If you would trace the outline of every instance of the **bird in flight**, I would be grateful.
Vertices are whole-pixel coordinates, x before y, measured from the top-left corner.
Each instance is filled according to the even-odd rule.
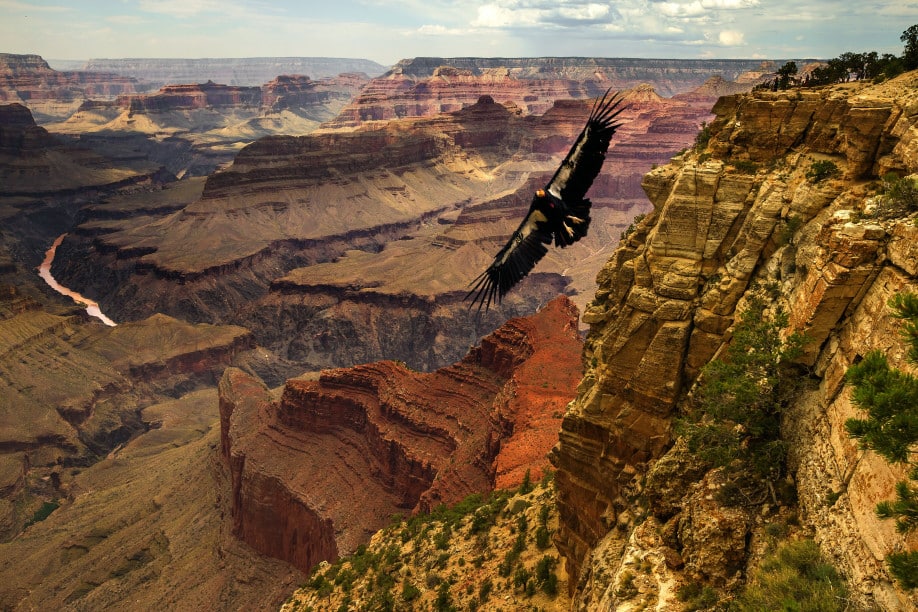
[[[493,302],[500,303],[504,295],[530,272],[535,265],[547,252],[547,246],[554,242],[559,248],[569,246],[586,235],[589,226],[591,201],[584,196],[600,171],[611,139],[620,124],[615,120],[625,107],[619,108],[621,97],[617,94],[610,96],[611,88],[595,103],[585,126],[555,174],[545,187],[536,191],[527,214],[508,242],[498,253],[488,268],[474,280],[466,298],[473,297],[470,308],[477,303],[479,312],[483,307],[486,311]]]

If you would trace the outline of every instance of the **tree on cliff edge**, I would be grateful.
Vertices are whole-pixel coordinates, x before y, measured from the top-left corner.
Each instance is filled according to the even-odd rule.
[[[895,518],[897,530],[902,534],[918,530],[918,461],[914,458],[918,448],[918,377],[889,367],[886,357],[881,351],[875,350],[867,354],[862,361],[850,367],[846,374],[846,380],[853,385],[852,402],[868,413],[865,419],[847,419],[845,426],[851,436],[858,439],[862,448],[875,451],[891,463],[901,463],[909,467],[908,479],[896,483],[896,500],[881,501],[875,511],[880,518]],[[918,294],[905,293],[894,296],[889,303],[895,317],[904,320],[902,334],[909,346],[907,361],[918,366]],[[887,561],[891,573],[904,588],[918,588],[918,550],[887,554]]]
[[[905,45],[902,57],[906,70],[910,70],[918,68],[918,23],[905,30],[899,38]]]

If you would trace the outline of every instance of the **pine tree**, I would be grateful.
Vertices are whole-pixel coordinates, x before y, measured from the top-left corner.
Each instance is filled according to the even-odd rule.
[[[875,451],[891,463],[906,464],[910,469],[908,479],[896,484],[896,500],[881,501],[875,511],[880,518],[894,518],[899,533],[909,533],[918,527],[918,462],[914,458],[918,445],[918,378],[908,373],[890,368],[885,355],[879,351],[871,351],[862,361],[848,368],[846,379],[853,387],[852,402],[867,412],[867,419],[848,419],[845,425],[850,435],[859,441],[862,448]],[[889,302],[894,316],[903,320],[902,334],[909,347],[907,361],[918,366],[918,294],[903,293],[895,295]],[[905,589],[918,587],[918,550],[887,555],[887,562],[891,573]]]

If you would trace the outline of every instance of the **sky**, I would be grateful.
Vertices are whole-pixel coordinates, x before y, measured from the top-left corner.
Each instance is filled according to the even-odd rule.
[[[662,58],[765,58],[776,59],[833,58],[846,51],[902,54],[901,33],[918,22],[918,0],[459,0],[279,0],[127,0],[43,1],[0,0],[0,52],[38,54],[47,59],[310,56],[366,58],[387,66],[405,58],[424,56],[456,57],[461,56],[502,57],[571,56]]]

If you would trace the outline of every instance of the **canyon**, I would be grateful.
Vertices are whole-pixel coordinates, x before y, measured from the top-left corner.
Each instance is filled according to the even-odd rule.
[[[568,249],[552,252],[529,279],[499,307],[477,316],[463,301],[469,282],[485,267],[527,209],[532,192],[546,182],[590,111],[588,101],[559,102],[542,116],[522,116],[486,95],[463,110],[436,116],[370,124],[353,130],[324,129],[303,137],[268,137],[243,149],[228,169],[208,177],[199,200],[168,214],[93,220],[94,207],[84,208],[88,219],[60,246],[65,255],[53,272],[66,283],[81,287],[107,311],[126,319],[162,312],[190,321],[238,324],[254,331],[259,344],[273,350],[280,358],[316,369],[386,359],[401,360],[416,369],[428,371],[460,360],[468,347],[509,317],[531,314],[558,292],[567,292],[580,307],[586,302],[595,270],[633,217],[647,209],[639,186],[643,172],[690,144],[707,111],[661,98],[647,85],[625,93],[627,119],[609,151],[605,172],[593,185],[593,224],[589,237]]]
[[[764,550],[769,525],[784,524],[798,536],[812,536],[848,580],[850,598],[861,607],[897,610],[918,604],[890,580],[882,555],[915,544],[873,514],[874,501],[890,496],[901,474],[846,437],[843,422],[855,414],[842,373],[871,347],[883,348],[895,366],[907,369],[895,321],[884,309],[889,295],[917,288],[914,219],[876,219],[870,212],[881,175],[915,173],[914,73],[882,84],[852,83],[822,89],[747,93],[774,66],[758,61],[693,62],[556,58],[526,59],[414,58],[384,74],[276,75],[259,82],[163,83],[158,92],[126,91],[90,102],[61,121],[35,121],[26,103],[3,106],[0,127],[0,327],[0,460],[0,607],[95,609],[119,605],[233,608],[279,606],[315,565],[358,551],[396,514],[413,515],[542,475],[554,467],[558,517],[554,544],[564,559],[574,610],[677,606],[678,586],[701,583],[732,594]],[[808,342],[798,364],[803,390],[784,417],[794,504],[783,501],[755,509],[727,507],[715,497],[719,475],[692,462],[674,426],[704,365],[723,353],[756,286],[766,286]],[[552,251],[500,306],[478,316],[464,302],[467,286],[501,247],[580,131],[595,94],[620,86],[628,107],[593,190],[590,236],[568,249]],[[96,301],[120,325],[108,328],[44,286],[34,272],[52,241],[65,232],[51,270],[57,279]],[[251,123],[291,110],[315,115],[299,129]],[[840,173],[822,182],[807,177],[816,161],[832,161]],[[205,142],[228,129],[219,155]],[[196,157],[160,158],[196,146]]]

